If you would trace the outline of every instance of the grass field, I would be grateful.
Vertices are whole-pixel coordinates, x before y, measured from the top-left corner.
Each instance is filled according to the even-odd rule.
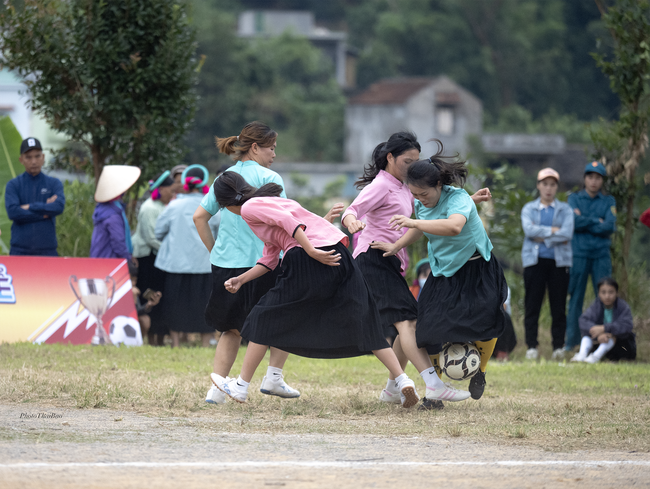
[[[262,365],[253,379],[248,403],[242,406],[232,402],[216,406],[204,403],[214,350],[198,348],[92,348],[88,346],[0,344],[0,397],[2,404],[25,405],[25,409],[37,407],[126,410],[159,417],[174,417],[179,422],[198,423],[225,431],[248,433],[323,433],[460,437],[467,440],[535,446],[555,451],[591,448],[650,452],[650,365],[642,363],[603,363],[594,365],[547,362],[529,363],[516,361],[503,364],[491,362],[487,375],[488,385],[482,400],[446,404],[443,411],[421,412],[383,404],[376,399],[386,381],[386,370],[371,356],[340,360],[315,360],[291,356],[285,367],[285,379],[303,393],[299,400],[283,400],[257,393],[266,364]],[[419,390],[424,390],[423,383],[410,364],[406,372],[415,379]],[[12,431],[0,426],[0,439],[12,439]],[[242,350],[232,373],[239,373]]]

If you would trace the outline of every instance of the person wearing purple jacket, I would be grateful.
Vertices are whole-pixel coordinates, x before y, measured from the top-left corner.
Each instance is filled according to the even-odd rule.
[[[92,237],[90,251],[90,257],[97,258],[122,258],[132,261],[132,246],[130,229],[123,205],[120,201],[121,196],[139,179],[141,171],[138,167],[118,165],[111,165],[104,167],[97,184],[95,199],[98,203],[93,216],[94,227]]]
[[[598,296],[592,304],[579,318],[579,325],[582,338],[579,352],[570,360],[576,362],[597,363],[604,357],[615,362],[621,359],[635,360],[636,356],[636,346],[632,314],[629,305],[622,299],[618,297],[618,283],[610,277],[606,277],[597,282]]]

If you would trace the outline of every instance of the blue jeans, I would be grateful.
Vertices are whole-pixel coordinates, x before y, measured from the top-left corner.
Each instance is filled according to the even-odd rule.
[[[10,252],[10,256],[52,256],[57,257],[59,256],[56,248],[52,249],[36,250],[29,250],[13,247],[11,247]]]
[[[611,258],[609,254],[600,258],[593,258],[573,257],[573,265],[571,269],[569,288],[570,297],[566,332],[565,349],[570,350],[581,343],[581,335],[579,327],[579,318],[583,312],[584,298],[589,275],[591,275],[594,292],[597,296],[597,284],[600,279],[611,276],[612,270]]]

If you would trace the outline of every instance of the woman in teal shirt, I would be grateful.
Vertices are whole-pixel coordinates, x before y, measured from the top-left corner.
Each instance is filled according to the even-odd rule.
[[[466,162],[447,162],[443,153],[442,143],[438,141],[440,149],[435,156],[412,164],[407,172],[407,183],[415,199],[415,219],[401,215],[392,216],[388,224],[397,230],[406,227],[410,230],[395,243],[374,243],[372,247],[384,250],[387,257],[425,236],[429,239],[428,252],[431,273],[419,296],[416,336],[419,347],[433,347],[439,351],[442,343],[475,343],[481,355],[480,370],[470,381],[469,390],[473,399],[482,397],[485,385],[485,371],[497,340],[504,328],[505,319],[502,305],[507,299],[507,285],[500,265],[491,252],[493,247],[478,215],[474,202],[466,191],[450,184],[464,185],[467,175]]]

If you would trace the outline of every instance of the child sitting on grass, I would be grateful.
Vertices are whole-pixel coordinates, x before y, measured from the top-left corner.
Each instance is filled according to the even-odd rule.
[[[592,304],[579,318],[579,325],[582,336],[580,351],[570,360],[577,362],[597,363],[604,357],[616,362],[621,359],[635,360],[636,356],[636,348],[635,335],[632,331],[633,323],[630,307],[623,299],[618,298],[618,283],[609,276],[600,280],[597,285],[598,291],[598,296]]]

